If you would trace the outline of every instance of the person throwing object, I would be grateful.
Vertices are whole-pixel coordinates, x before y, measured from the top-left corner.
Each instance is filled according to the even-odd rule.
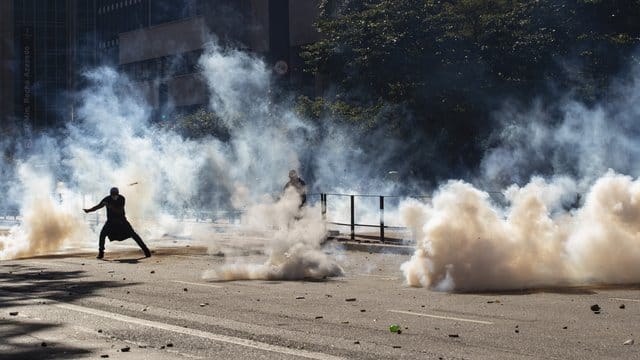
[[[108,235],[110,241],[121,241],[129,238],[133,238],[144,253],[145,257],[150,257],[151,253],[138,234],[134,230],[126,218],[125,213],[125,200],[124,196],[120,195],[118,188],[114,187],[110,189],[110,195],[106,197],[97,205],[89,209],[83,209],[86,214],[97,210],[106,206],[107,214],[107,219],[99,235],[99,251],[97,258],[101,260],[104,256],[105,239]]]

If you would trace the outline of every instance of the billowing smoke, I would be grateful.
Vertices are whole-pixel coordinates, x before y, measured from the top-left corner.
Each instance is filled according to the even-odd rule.
[[[19,247],[22,255],[48,253],[59,250],[71,242],[95,249],[98,228],[88,226],[89,218],[80,209],[94,205],[108,192],[110,186],[117,186],[127,199],[127,215],[136,230],[146,239],[181,231],[179,222],[173,220],[187,210],[202,209],[213,211],[231,210],[244,212],[240,227],[250,229],[262,228],[268,241],[264,246],[270,258],[259,275],[245,276],[237,263],[234,270],[221,269],[222,278],[280,278],[284,279],[317,278],[340,275],[343,270],[320,249],[326,233],[319,208],[310,194],[309,206],[300,211],[282,191],[290,169],[297,169],[304,179],[310,173],[317,184],[321,178],[325,187],[335,183],[333,179],[359,178],[357,173],[334,173],[346,153],[353,159],[363,155],[355,145],[343,146],[342,142],[350,143],[347,137],[327,136],[333,133],[298,117],[286,98],[275,104],[272,90],[275,86],[268,69],[259,58],[240,51],[223,48],[212,42],[200,61],[202,76],[209,86],[211,110],[219,116],[230,135],[223,140],[212,136],[197,140],[189,139],[150,122],[151,110],[137,84],[112,68],[102,67],[86,72],[89,87],[78,95],[77,119],[66,126],[63,136],[43,136],[34,140],[33,149],[17,153],[13,165],[3,164],[3,168],[18,168],[36,163],[39,174],[32,177],[50,180],[31,185],[27,177],[17,177],[13,193],[20,207],[21,224],[0,240],[3,258],[16,257]],[[65,185],[64,206],[27,206],[35,194],[44,194],[34,204],[42,205],[56,200],[55,187],[58,182]],[[204,239],[214,246],[215,238]],[[314,182],[308,182],[309,191],[313,190]]]
[[[321,250],[321,244],[326,238],[326,226],[318,207],[299,207],[300,199],[298,194],[293,188],[289,188],[279,200],[272,202],[266,201],[262,204],[252,206],[247,212],[243,218],[244,229],[264,232],[268,229],[272,230],[270,235],[265,240],[265,248],[268,259],[263,263],[229,263],[219,268],[205,272],[204,278],[210,280],[286,280],[321,279],[343,275],[342,269],[333,258]]]
[[[638,139],[640,128],[637,118],[640,111],[637,99],[640,89],[639,76],[633,76],[629,82],[611,85],[611,95],[604,104],[588,106],[573,100],[564,100],[549,111],[539,105],[527,111],[519,111],[510,106],[499,115],[505,124],[498,146],[487,153],[482,165],[483,177],[476,183],[488,190],[514,183],[495,195],[463,181],[451,181],[439,188],[429,202],[405,201],[402,206],[404,222],[413,230],[417,243],[416,253],[401,267],[408,285],[429,287],[436,290],[459,291],[498,290],[597,284],[622,284],[637,283],[640,258],[638,229],[640,225],[640,180],[634,179],[640,172],[635,160],[640,154]]]

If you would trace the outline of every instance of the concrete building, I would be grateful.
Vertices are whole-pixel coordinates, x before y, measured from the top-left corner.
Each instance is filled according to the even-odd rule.
[[[312,25],[318,15],[318,0],[0,0],[0,13],[4,14],[0,27],[0,124],[13,125],[27,132],[58,125],[74,120],[73,99],[67,95],[83,87],[82,71],[98,64],[117,66],[145,89],[150,102],[158,114],[168,111],[189,111],[207,103],[207,90],[198,75],[197,62],[212,34],[223,44],[243,48],[264,57],[273,68],[281,86],[300,86],[311,81],[301,73],[300,46],[316,41],[319,36]]]

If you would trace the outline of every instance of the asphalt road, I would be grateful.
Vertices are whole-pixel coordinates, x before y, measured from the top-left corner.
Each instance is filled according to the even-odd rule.
[[[126,245],[109,247],[105,261],[96,260],[94,252],[5,261],[0,262],[0,359],[299,359],[415,359],[571,359],[639,359],[640,344],[623,345],[628,340],[640,341],[640,290],[634,287],[557,289],[486,294],[451,294],[404,286],[399,266],[409,255],[348,250],[337,254],[347,276],[323,281],[255,281],[207,282],[202,279],[202,273],[226,262],[261,262],[266,258],[255,245],[215,251],[177,241],[168,246],[150,242],[155,255],[148,259],[141,258],[139,251]],[[389,327],[393,324],[400,324],[401,334],[391,333]],[[602,308],[598,315],[590,308],[595,304]]]

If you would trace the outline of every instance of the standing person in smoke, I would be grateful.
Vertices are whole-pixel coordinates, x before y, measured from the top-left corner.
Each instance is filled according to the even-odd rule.
[[[295,188],[300,197],[300,203],[299,207],[302,208],[306,203],[306,183],[300,178],[295,170],[289,170],[289,180],[284,187],[284,191],[291,187]]]
[[[106,197],[97,205],[89,209],[83,209],[86,214],[97,210],[103,207],[107,208],[107,219],[99,235],[99,251],[97,258],[101,260],[104,256],[105,239],[108,235],[110,241],[121,241],[129,238],[133,238],[144,253],[147,258],[151,256],[150,251],[140,237],[134,230],[126,218],[125,213],[125,200],[124,196],[120,195],[118,188],[114,187],[110,189],[110,195]]]

